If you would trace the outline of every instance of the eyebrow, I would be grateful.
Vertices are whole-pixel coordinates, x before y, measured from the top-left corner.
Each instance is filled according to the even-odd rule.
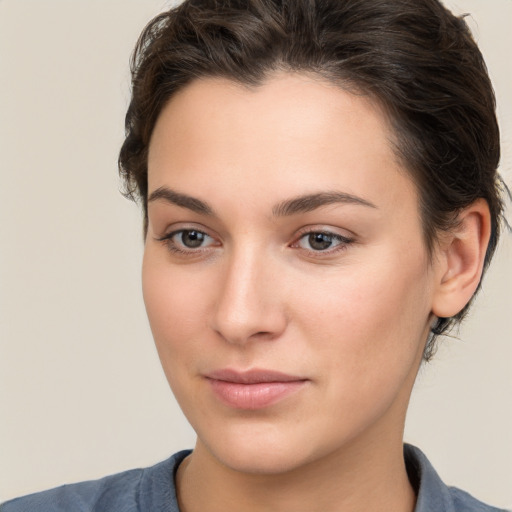
[[[151,193],[148,199],[148,203],[159,200],[163,200],[167,202],[203,215],[212,216],[216,216],[213,209],[206,202],[188,195],[177,192],[165,187],[160,187]]]
[[[353,204],[373,208],[377,208],[373,203],[354,195],[342,192],[334,191],[329,191],[303,195],[286,200],[274,206],[272,210],[273,216],[277,217],[290,216],[301,213],[306,213],[327,205],[336,204]],[[148,203],[159,200],[163,200],[167,202],[195,212],[199,214],[216,217],[214,210],[208,203],[194,197],[174,191],[164,186],[162,186],[151,193],[148,199]]]
[[[289,216],[301,213],[306,213],[327,205],[336,204],[353,204],[373,208],[377,208],[374,204],[366,200],[351,194],[335,191],[322,192],[304,195],[284,201],[273,207],[272,211],[274,216]]]

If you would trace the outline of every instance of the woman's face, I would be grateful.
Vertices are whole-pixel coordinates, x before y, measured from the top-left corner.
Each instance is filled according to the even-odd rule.
[[[242,471],[279,472],[362,446],[401,442],[404,415],[429,328],[435,275],[424,248],[416,189],[392,152],[386,116],[367,99],[305,75],[276,75],[258,88],[249,89],[219,78],[196,81],[177,94],[161,113],[152,136],[149,154],[149,223],[143,267],[143,289],[148,315],[164,371],[182,409],[198,435],[198,448],[223,464]]]

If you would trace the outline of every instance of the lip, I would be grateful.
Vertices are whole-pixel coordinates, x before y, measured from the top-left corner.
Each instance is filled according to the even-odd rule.
[[[300,390],[309,380],[299,376],[285,374],[277,371],[261,369],[254,369],[247,371],[238,371],[231,369],[223,369],[208,373],[205,377],[216,397],[224,404],[235,409],[256,410],[271,406]]]

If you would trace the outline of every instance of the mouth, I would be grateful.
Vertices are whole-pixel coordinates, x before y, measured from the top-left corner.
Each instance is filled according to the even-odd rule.
[[[309,379],[298,376],[290,375],[270,370],[256,369],[241,372],[230,369],[223,369],[209,373],[205,376],[214,394],[223,404],[235,409],[256,410],[271,406],[283,400],[303,388]]]

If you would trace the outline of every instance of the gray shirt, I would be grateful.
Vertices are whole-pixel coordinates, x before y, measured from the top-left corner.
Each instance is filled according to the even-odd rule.
[[[97,480],[62,486],[54,489],[11,500],[0,506],[0,512],[179,512],[174,481],[174,475],[180,463],[191,451],[187,450],[177,453],[165,461],[148,468],[127,471]],[[418,449],[409,445],[404,445],[404,454],[409,478],[417,493],[417,501],[415,512],[505,512],[504,510],[485,505],[460,489],[446,486],[442,481],[424,454]]]

